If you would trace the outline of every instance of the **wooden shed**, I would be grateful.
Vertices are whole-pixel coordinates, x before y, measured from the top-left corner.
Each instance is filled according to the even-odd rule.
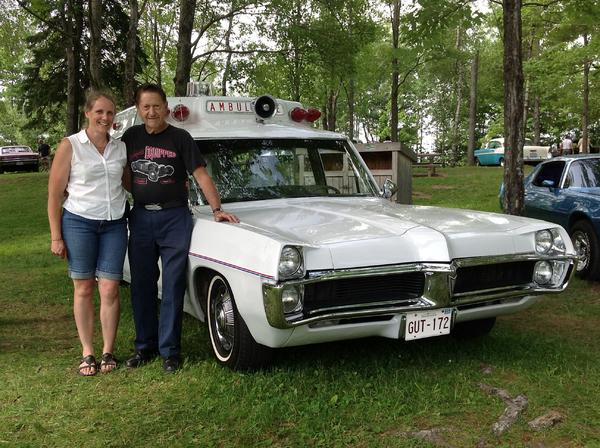
[[[398,191],[393,199],[396,203],[412,204],[412,166],[417,160],[417,156],[412,150],[405,148],[398,142],[388,142],[384,143],[378,143],[356,144],[355,145],[381,188],[386,179],[390,178],[398,187]]]

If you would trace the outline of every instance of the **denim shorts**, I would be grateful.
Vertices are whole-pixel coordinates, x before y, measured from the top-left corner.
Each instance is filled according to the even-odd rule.
[[[114,221],[88,219],[72,213],[63,208],[62,221],[62,235],[66,246],[67,252],[69,275],[72,279],[82,279],[103,278],[111,280],[122,280],[123,266],[127,245],[127,225],[125,217]]]

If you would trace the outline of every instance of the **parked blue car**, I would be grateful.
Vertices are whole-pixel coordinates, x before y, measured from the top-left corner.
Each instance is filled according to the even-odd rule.
[[[600,154],[564,156],[554,158],[541,163],[526,177],[524,186],[525,200],[525,216],[536,218],[559,224],[568,231],[579,256],[576,273],[581,277],[592,280],[600,280]]]

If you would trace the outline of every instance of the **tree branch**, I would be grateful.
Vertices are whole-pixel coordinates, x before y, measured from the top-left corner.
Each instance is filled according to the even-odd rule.
[[[554,4],[563,3],[567,3],[570,1],[568,0],[550,0],[546,3],[532,2],[523,3],[521,7],[527,7],[532,6],[541,7],[545,9]]]
[[[73,36],[66,32],[61,28],[37,14],[37,13],[28,7],[23,0],[17,0],[18,5],[24,10],[31,15],[37,19],[41,22],[46,24],[49,27],[57,31],[62,35],[68,38],[72,38]]]

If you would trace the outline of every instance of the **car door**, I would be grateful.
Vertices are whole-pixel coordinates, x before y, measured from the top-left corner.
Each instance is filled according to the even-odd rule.
[[[525,201],[525,215],[531,217],[558,223],[565,222],[568,211],[568,201],[565,201],[565,190],[562,186],[562,181],[564,177],[567,164],[565,160],[558,160],[545,163],[540,166],[526,182],[524,191]]]

